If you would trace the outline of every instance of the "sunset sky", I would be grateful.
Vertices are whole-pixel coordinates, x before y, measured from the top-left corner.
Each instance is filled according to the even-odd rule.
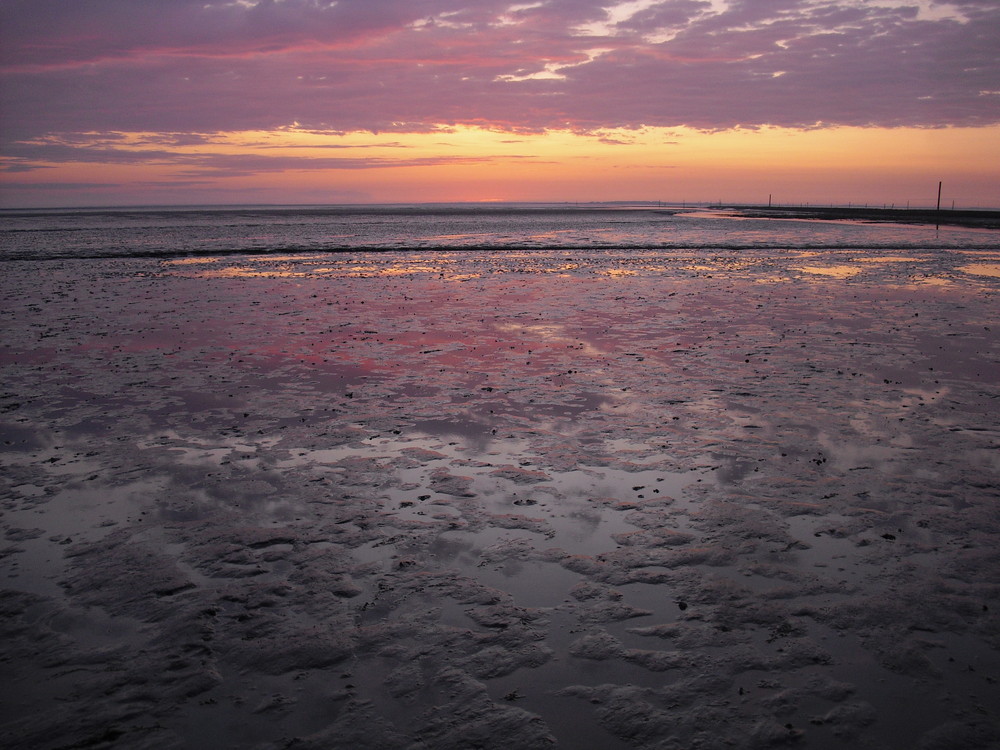
[[[162,204],[652,200],[804,203],[934,204],[939,180],[944,182],[943,205],[1000,207],[1000,2],[996,0],[628,0],[335,0],[0,0],[0,207]]]

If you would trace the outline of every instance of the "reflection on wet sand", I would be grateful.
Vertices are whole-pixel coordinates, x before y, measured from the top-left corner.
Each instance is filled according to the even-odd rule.
[[[388,252],[366,255],[364,263],[359,263],[356,255],[255,256],[236,266],[227,258],[199,258],[164,261],[181,276],[190,275],[186,268],[199,267],[193,274],[206,278],[300,278],[437,277],[446,281],[467,282],[500,273],[529,274],[546,273],[565,277],[588,276],[629,278],[635,276],[671,276],[681,270],[760,282],[785,281],[789,270],[808,275],[850,279],[874,265],[899,264],[905,268],[906,283],[937,286],[946,283],[952,274],[995,275],[995,263],[956,263],[964,254],[987,258],[995,253],[988,251],[923,251],[905,255],[894,255],[876,252],[864,254],[853,248],[841,251],[777,250],[771,248],[755,254],[742,251],[739,256],[726,257],[681,251],[644,251],[623,255],[621,251],[578,250],[580,257],[566,258],[549,251],[508,251],[492,254],[481,250],[463,253],[461,269],[447,252],[412,253]],[[792,262],[820,259],[822,263],[796,263]]]
[[[862,269],[855,266],[843,265],[819,266],[814,265],[810,266],[801,266],[791,268],[804,273],[827,276],[842,279],[846,279],[861,273]]]
[[[970,264],[958,267],[957,270],[970,274],[1000,278],[1000,263],[978,263],[976,264]]]
[[[12,698],[2,709],[4,738],[24,747],[98,746],[113,735],[127,746],[206,746],[220,741],[258,747],[502,748],[812,747],[987,747],[999,741],[996,546],[999,285],[964,253],[863,251],[600,251],[434,254],[381,253],[78,264],[68,273],[4,277],[10,313],[32,324],[10,328],[0,406],[3,465],[4,679]]]

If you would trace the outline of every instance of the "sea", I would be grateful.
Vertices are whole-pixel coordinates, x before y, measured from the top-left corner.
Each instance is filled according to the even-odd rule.
[[[163,257],[426,250],[455,251],[556,250],[647,250],[700,249],[755,250],[771,248],[822,249],[997,249],[1000,232],[947,226],[754,217],[718,207],[650,204],[457,204],[174,207],[0,210],[0,261],[87,258]]]

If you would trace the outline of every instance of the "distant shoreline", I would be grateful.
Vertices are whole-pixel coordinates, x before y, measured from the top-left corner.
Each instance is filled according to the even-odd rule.
[[[903,223],[908,224],[929,224],[991,229],[1000,229],[1000,210],[972,210],[897,209],[850,207],[791,206],[770,207],[766,206],[742,206],[732,205],[720,207],[726,210],[738,211],[742,216],[765,218],[784,218]]]
[[[677,215],[704,212],[729,214],[733,217],[867,222],[954,226],[993,230],[1000,229],[1000,209],[947,209],[939,211],[926,208],[903,209],[832,206],[773,206],[731,203],[677,203],[657,201],[611,201],[604,202],[482,202],[371,204],[236,204],[58,207],[14,208],[0,207],[0,216],[7,218],[28,218],[47,214],[126,215],[151,213],[176,215],[186,213],[241,213],[249,211],[261,215],[294,212],[321,215],[355,214],[434,215],[439,213],[454,214],[504,215],[529,212],[538,215],[572,212],[641,212],[654,211],[659,214]]]

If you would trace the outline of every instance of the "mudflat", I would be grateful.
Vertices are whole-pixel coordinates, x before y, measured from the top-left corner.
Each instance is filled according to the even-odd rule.
[[[5,747],[516,748],[933,748],[997,746],[1000,699],[1000,251],[855,251],[406,253],[7,262],[3,273],[2,502],[2,741]]]

